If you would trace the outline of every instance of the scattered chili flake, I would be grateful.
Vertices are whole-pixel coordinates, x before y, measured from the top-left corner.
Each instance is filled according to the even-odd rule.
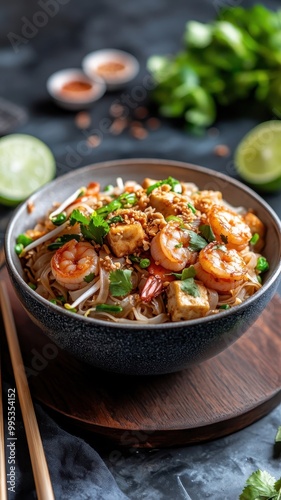
[[[148,110],[147,108],[143,106],[139,106],[134,110],[134,114],[136,118],[141,119],[143,119],[147,117],[148,115]]]
[[[87,142],[87,143],[90,147],[95,148],[99,146],[101,142],[101,139],[99,135],[95,134],[94,134],[90,136],[89,135]]]
[[[81,129],[85,129],[89,127],[91,124],[91,117],[89,113],[85,112],[82,111],[77,114],[75,118],[75,123],[77,127]]]
[[[146,122],[147,127],[151,129],[151,130],[155,130],[159,128],[161,126],[161,122],[158,118],[154,117],[150,117]]]
[[[221,157],[225,157],[230,155],[230,148],[226,145],[221,144],[216,146],[215,145],[214,151],[215,155]]]
[[[112,124],[109,129],[112,134],[117,135],[121,134],[128,124],[127,119],[120,117],[121,118],[116,118],[112,123]]]
[[[145,129],[141,126],[135,126],[131,127],[130,131],[134,138],[135,137],[137,139],[142,140],[146,138],[148,134],[147,130]]]
[[[110,107],[110,115],[116,118],[122,117],[124,113],[124,106],[121,106],[123,105],[117,103],[113,103]]]

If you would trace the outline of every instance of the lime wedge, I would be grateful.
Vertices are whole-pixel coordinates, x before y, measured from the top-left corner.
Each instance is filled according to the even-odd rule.
[[[242,140],[238,145],[235,152],[234,159],[235,165],[238,172],[242,179],[254,187],[260,190],[272,192],[281,189],[281,121],[275,120],[271,120],[260,124],[251,130]]]
[[[49,181],[54,177],[56,170],[56,166],[54,157],[49,147],[40,140],[32,136],[24,134],[10,134],[0,139],[0,203],[10,206],[14,206],[27,198],[30,194]]]

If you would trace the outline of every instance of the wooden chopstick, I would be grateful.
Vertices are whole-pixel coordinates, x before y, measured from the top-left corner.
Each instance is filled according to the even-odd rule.
[[[11,306],[6,286],[4,281],[0,281],[0,293],[2,312],[13,371],[25,429],[30,456],[34,479],[38,500],[53,500],[55,499],[51,481],[39,429],[33,404],[25,371]]]

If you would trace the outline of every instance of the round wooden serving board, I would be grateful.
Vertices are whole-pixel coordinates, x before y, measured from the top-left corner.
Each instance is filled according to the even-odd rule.
[[[268,413],[281,401],[281,336],[280,317],[281,299],[276,295],[259,319],[242,338],[219,355],[198,365],[174,374],[149,377],[135,377],[110,374],[85,365],[59,350],[57,346],[33,324],[21,306],[12,289],[6,271],[2,271],[0,277],[4,278],[9,286],[18,333],[30,388],[33,396],[48,407],[54,410],[74,424],[109,438],[120,445],[140,447],[154,447],[183,445],[213,439],[229,434],[245,427]]]

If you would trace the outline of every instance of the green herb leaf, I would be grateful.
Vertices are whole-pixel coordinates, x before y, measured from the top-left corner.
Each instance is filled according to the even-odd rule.
[[[270,114],[274,108],[276,115],[281,108],[280,75],[281,56],[280,49],[280,11],[272,11],[261,5],[245,8],[238,6],[224,7],[227,2],[219,0],[217,6],[222,7],[215,19],[207,24],[192,20],[187,23],[184,35],[185,47],[172,57],[154,55],[149,58],[147,66],[154,79],[155,85],[151,92],[151,96],[163,116],[181,118],[188,124],[188,130],[197,131],[215,122],[218,106],[229,106],[246,99],[254,101]]]
[[[212,229],[210,225],[208,225],[202,224],[204,225],[200,225],[199,228],[200,233],[204,239],[205,238],[208,242],[212,242],[216,239]]]
[[[89,283],[94,279],[95,275],[94,273],[92,273],[88,274],[88,275],[84,277],[84,281],[87,283]]]
[[[70,224],[73,225],[78,222],[79,223],[86,225],[90,224],[89,223],[89,218],[84,215],[80,210],[76,209],[71,212],[69,220],[70,220]]]
[[[112,296],[121,297],[127,295],[132,290],[132,286],[131,275],[132,271],[130,270],[119,270],[118,268],[118,270],[110,272],[109,276],[110,284],[110,293]]]
[[[182,187],[179,181],[170,176],[167,179],[161,180],[155,183],[148,187],[146,191],[147,195],[151,194],[152,191],[157,188],[161,186],[166,184],[170,185],[172,191],[176,192],[177,193],[182,193]]]
[[[180,273],[169,273],[173,275],[177,278],[177,279],[184,280],[188,278],[194,278],[196,275],[196,271],[194,267],[192,265],[187,268],[184,268],[182,272]]]
[[[219,310],[220,309],[226,310],[231,308],[230,307],[229,304],[223,304],[219,306]]]
[[[96,215],[92,214],[91,219],[88,225],[88,226],[81,225],[81,229],[82,233],[85,238],[90,239],[96,242],[97,244],[102,245],[103,243],[104,237],[106,236],[110,229],[110,227],[103,217],[99,215]]]
[[[281,426],[279,426],[277,432],[275,439],[276,444],[277,442],[281,442]]]
[[[191,295],[194,297],[198,297],[200,296],[200,292],[198,287],[194,280],[195,279],[191,277],[181,281],[181,290],[187,294]]]
[[[222,234],[220,234],[220,237],[222,241],[224,244],[228,244],[228,237],[226,235]]]
[[[265,471],[257,470],[248,478],[246,482],[246,486],[240,496],[238,500],[253,500],[262,499],[266,500],[275,499],[277,492],[275,488],[275,478]]]
[[[193,251],[198,251],[206,247],[208,243],[207,242],[207,241],[194,231],[188,230],[189,238],[190,236],[188,248]]]

